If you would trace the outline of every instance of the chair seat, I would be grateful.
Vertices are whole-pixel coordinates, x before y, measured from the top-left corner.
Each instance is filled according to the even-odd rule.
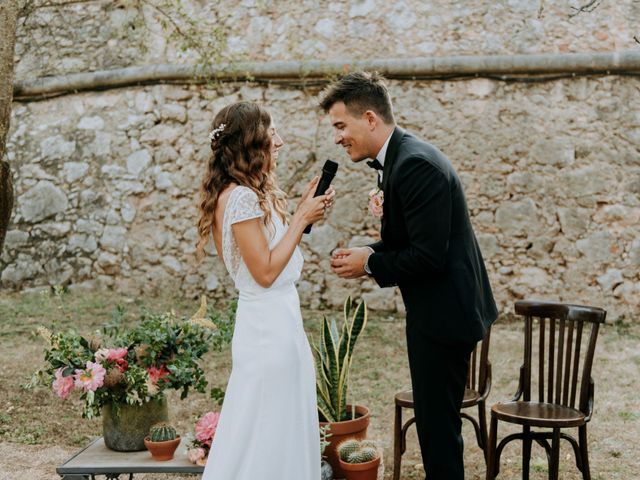
[[[492,406],[492,412],[498,419],[512,423],[531,426],[556,428],[569,427],[577,427],[585,424],[585,414],[576,409],[555,404],[518,401],[513,402],[499,403]]]
[[[395,404],[405,408],[413,408],[413,397],[412,390],[408,390],[406,391],[400,392],[395,395]],[[481,396],[476,390],[469,389],[465,389],[464,397],[463,399],[462,408],[466,408],[470,406],[476,405]]]

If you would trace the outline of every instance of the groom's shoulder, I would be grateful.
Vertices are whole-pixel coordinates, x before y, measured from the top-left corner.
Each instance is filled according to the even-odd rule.
[[[435,146],[419,138],[415,134],[405,131],[401,139],[398,150],[398,160],[401,161],[410,158],[421,158],[428,161],[437,162],[448,161],[445,155]]]

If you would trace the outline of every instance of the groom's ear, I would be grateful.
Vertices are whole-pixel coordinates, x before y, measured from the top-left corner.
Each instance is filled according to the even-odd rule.
[[[380,122],[380,118],[378,116],[375,112],[371,110],[368,110],[364,112],[363,116],[364,118],[367,122],[370,130],[373,131],[379,123]]]

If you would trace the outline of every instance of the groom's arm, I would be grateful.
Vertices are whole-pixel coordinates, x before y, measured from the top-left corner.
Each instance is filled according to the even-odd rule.
[[[374,243],[367,245],[370,248],[375,252],[380,252],[384,251],[384,244],[382,240],[381,240]]]
[[[394,189],[397,193],[401,204],[398,209],[394,206],[395,213],[404,216],[409,238],[408,248],[390,251],[374,249],[368,260],[368,265],[376,282],[382,287],[393,285],[415,279],[423,279],[444,270],[451,225],[451,193],[448,179],[442,171],[423,158],[408,159],[396,173],[394,180]]]

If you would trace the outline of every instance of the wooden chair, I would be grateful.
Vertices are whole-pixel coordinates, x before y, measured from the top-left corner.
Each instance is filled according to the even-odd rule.
[[[478,445],[483,451],[485,458],[487,462],[486,448],[488,443],[485,402],[491,388],[491,365],[488,359],[491,329],[489,328],[484,339],[477,345],[470,357],[469,370],[462,408],[478,406],[478,421],[467,413],[461,412],[460,416],[470,421],[474,428]],[[395,399],[394,442],[394,461],[393,480],[400,480],[401,458],[406,450],[406,437],[408,428],[415,422],[415,416],[410,417],[403,425],[402,412],[403,408],[413,409],[413,399],[412,390],[396,393]],[[477,346],[481,345],[480,350]]]
[[[590,479],[587,443],[587,425],[593,413],[594,387],[591,371],[599,326],[605,321],[606,312],[599,308],[563,304],[526,301],[518,301],[515,305],[516,314],[524,316],[524,362],[520,369],[518,391],[510,402],[495,404],[491,410],[491,422],[488,453],[487,479],[492,480],[498,475],[500,455],[506,444],[517,439],[523,441],[522,457],[523,479],[528,479],[532,441],[538,442],[545,449],[549,465],[549,479],[557,480],[559,467],[559,444],[561,438],[569,441],[574,449],[577,467],[585,480]],[[498,420],[523,426],[523,431],[504,438],[496,448]],[[579,440],[561,432],[561,428],[579,428]],[[532,427],[551,428],[553,431],[531,431]],[[582,344],[588,334],[586,347]],[[537,393],[537,400],[531,397]]]

